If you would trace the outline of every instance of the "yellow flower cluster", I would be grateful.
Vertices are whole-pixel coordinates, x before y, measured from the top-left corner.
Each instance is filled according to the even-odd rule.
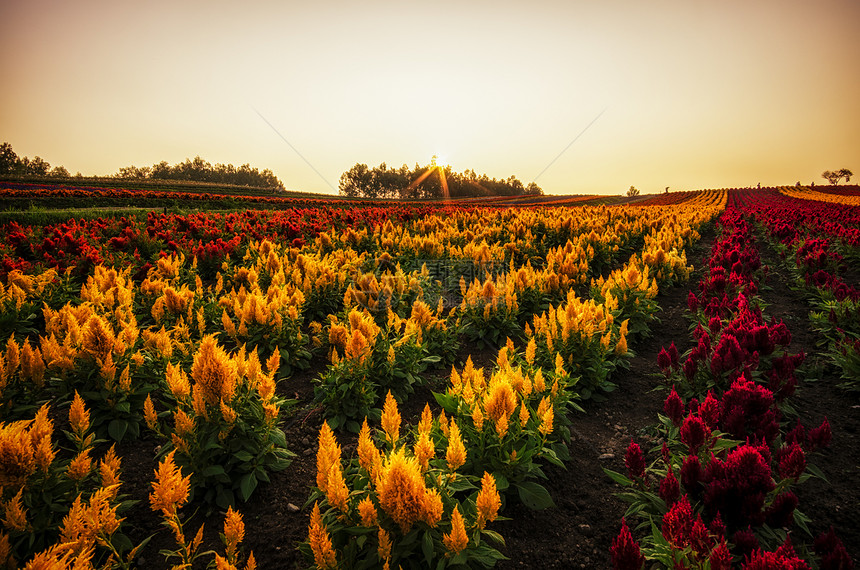
[[[554,415],[553,404],[559,394],[559,387],[556,379],[549,387],[540,368],[533,374],[525,373],[521,367],[512,367],[508,360],[509,347],[503,347],[499,352],[498,369],[487,379],[482,368],[476,369],[469,357],[462,372],[452,369],[450,386],[447,393],[458,400],[457,416],[470,418],[477,433],[483,433],[485,421],[491,423],[499,440],[503,440],[513,426],[519,434],[531,420],[540,433],[546,436],[552,432]]]
[[[36,414],[33,420],[24,420],[8,423],[0,423],[0,490],[22,489],[28,478],[38,470],[47,471],[54,459],[56,453],[51,440],[53,429],[53,422],[48,418],[49,408],[45,404]]]
[[[535,337],[539,345],[543,347],[546,355],[550,357],[557,353],[566,359],[567,364],[574,363],[574,355],[581,355],[590,350],[596,350],[605,354],[614,350],[613,337],[613,304],[600,304],[591,299],[584,300],[571,291],[567,297],[566,302],[556,307],[551,305],[547,311],[533,318],[532,327],[526,326],[526,337]]]
[[[182,368],[168,363],[165,377],[166,385],[178,404],[173,413],[174,429],[171,438],[177,449],[187,456],[192,451],[197,422],[211,422],[221,426],[220,439],[226,438],[237,418],[236,408],[241,406],[243,401],[255,393],[261,398],[266,424],[273,427],[279,412],[273,401],[275,390],[275,377],[280,361],[279,353],[275,351],[265,364],[265,372],[256,350],[247,353],[244,347],[231,356],[216,342],[214,335],[206,335],[194,356],[189,378]],[[145,415],[148,423],[155,424],[155,414],[151,400],[145,406]]]
[[[29,303],[37,301],[52,288],[58,277],[57,272],[51,268],[37,275],[27,275],[19,270],[11,270],[6,277],[6,283],[0,282],[0,307],[9,308],[14,307],[16,311],[20,311],[24,303]]]
[[[379,449],[372,439],[366,418],[358,439],[358,465],[364,476],[349,475],[358,485],[353,491],[347,487],[341,461],[341,449],[327,423],[323,423],[320,431],[317,458],[317,485],[330,509],[325,516],[332,514],[345,523],[377,528],[377,552],[380,563],[387,567],[392,560],[393,548],[398,537],[404,537],[419,523],[432,530],[437,529],[444,519],[443,493],[451,500],[450,491],[444,485],[444,481],[454,479],[456,470],[465,463],[467,451],[457,423],[441,414],[437,421],[447,435],[446,471],[430,473],[430,460],[435,457],[435,443],[430,435],[435,421],[427,405],[419,421],[417,440],[410,455],[400,436],[401,418],[395,401],[389,392],[386,399],[381,420],[386,450]],[[482,528],[497,518],[501,503],[494,478],[485,471],[475,505],[476,517],[473,523],[467,523],[460,506],[456,503],[450,514],[450,531],[441,536],[441,541],[452,555],[468,548],[467,526]],[[315,563],[320,568],[336,568],[338,558],[332,537],[325,522],[318,500],[311,514],[308,539]]]

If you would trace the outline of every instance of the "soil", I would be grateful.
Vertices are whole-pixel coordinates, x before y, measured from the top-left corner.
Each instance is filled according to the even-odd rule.
[[[635,353],[629,368],[614,379],[619,389],[605,395],[605,401],[588,401],[572,420],[571,459],[565,468],[545,467],[548,480],[543,482],[550,492],[557,507],[534,512],[511,498],[502,514],[511,520],[495,522],[492,527],[506,539],[505,555],[509,558],[496,568],[610,568],[609,547],[619,531],[626,504],[613,495],[620,489],[602,472],[604,467],[624,473],[623,455],[632,437],[647,451],[656,442],[648,433],[663,405],[662,377],[656,363],[659,350],[674,341],[680,353],[691,347],[686,295],[702,275],[698,268],[688,284],[661,291],[659,322],[651,326],[653,335],[630,346]],[[761,292],[768,316],[785,321],[793,336],[791,351],[807,353],[803,381],[792,401],[806,427],[818,426],[826,416],[832,426],[833,440],[831,447],[808,458],[827,476],[827,481],[814,478],[799,486],[800,510],[810,517],[813,536],[833,525],[854,560],[860,560],[860,420],[858,399],[836,388],[837,377],[817,353],[804,296],[787,285],[792,281],[771,248],[760,242],[761,259],[771,268],[768,282]],[[295,412],[285,420],[284,431],[296,458],[286,471],[271,474],[271,483],[259,486],[249,503],[240,506],[246,529],[243,552],[253,551],[260,569],[288,569],[308,567],[296,545],[307,538],[309,507],[304,504],[316,477],[316,440],[322,416],[312,405],[314,370],[281,383],[280,392],[299,401]],[[143,499],[126,514],[134,544],[153,534],[138,560],[139,567],[158,569],[170,567],[158,550],[175,548],[171,534],[149,508],[148,497],[155,467],[155,440],[145,439],[118,447],[123,463],[123,491],[131,497]],[[203,548],[224,552],[217,534],[223,529],[223,513],[207,514],[201,510],[189,514],[185,533],[192,536],[205,523]],[[415,420],[427,401],[438,412],[430,389],[419,388],[400,409],[405,420]],[[495,351],[466,348],[458,354],[458,367],[471,355],[476,366],[492,367]],[[714,236],[710,232],[687,256],[700,269]],[[339,436],[346,457],[355,451],[355,436]],[[439,389],[448,376],[445,370],[429,380]],[[811,538],[799,535],[795,542],[811,542]]]

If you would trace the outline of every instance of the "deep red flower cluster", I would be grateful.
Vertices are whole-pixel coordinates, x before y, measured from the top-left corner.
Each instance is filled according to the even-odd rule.
[[[664,539],[681,558],[673,558],[676,568],[697,567],[707,561],[711,568],[732,568],[732,560],[741,560],[744,568],[809,568],[806,562],[797,556],[789,540],[774,552],[764,550],[757,533],[765,523],[772,529],[792,529],[799,499],[790,487],[805,478],[809,454],[830,442],[831,434],[828,420],[811,430],[799,423],[780,438],[780,403],[793,394],[797,382],[795,371],[804,362],[804,355],[788,353],[792,335],[783,321],[766,320],[756,300],[757,280],[764,272],[749,225],[739,209],[730,206],[719,220],[724,232],[713,247],[708,272],[699,285],[699,296],[690,291],[688,306],[700,321],[691,334],[696,344],[684,360],[673,343],[658,354],[658,365],[673,387],[663,403],[669,445],[664,444],[661,453],[665,470],[646,469],[645,480],[655,471],[659,477],[657,493],[666,506],[660,529]],[[822,567],[839,568],[845,556],[833,554],[833,562],[825,562],[826,547],[839,551],[836,535],[818,537]],[[742,206],[742,195],[729,199]],[[739,445],[726,442],[725,438],[742,441]]]

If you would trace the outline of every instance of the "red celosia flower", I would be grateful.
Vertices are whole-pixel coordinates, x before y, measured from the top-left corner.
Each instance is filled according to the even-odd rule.
[[[720,401],[715,398],[709,389],[706,399],[701,404],[699,408],[699,414],[705,422],[709,429],[713,430],[718,427],[722,409]]]
[[[710,435],[710,431],[705,424],[701,417],[692,415],[687,416],[682,425],[680,431],[681,439],[688,447],[691,455],[696,455],[701,447],[705,444]]]
[[[685,494],[677,501],[672,506],[667,513],[663,516],[661,530],[664,537],[669,543],[678,548],[683,548],[689,544],[690,540],[690,534],[693,525],[692,510],[688,499]]]
[[[793,478],[796,482],[806,469],[806,461],[804,453],[801,447],[795,442],[781,447],[777,454],[779,474],[783,478]]]
[[[681,468],[681,481],[686,491],[696,496],[700,490],[701,472],[701,465],[698,456],[694,455],[689,455],[684,461]]]
[[[679,354],[676,346],[675,345],[674,341],[672,341],[668,350],[668,354],[670,359],[670,362],[673,367],[679,365]]]
[[[790,556],[786,556],[778,552],[769,552],[760,550],[756,550],[749,557],[743,565],[741,566],[742,570],[772,570],[777,568],[781,570],[810,570],[809,564],[794,555]]]
[[[796,424],[794,428],[786,434],[784,439],[787,444],[796,443],[801,444],[805,443],[806,439],[806,431],[804,427],[798,419]]]
[[[672,421],[675,426],[679,426],[683,420],[684,410],[684,405],[674,386],[673,386],[672,390],[664,403],[664,412]]]
[[[720,543],[711,553],[708,558],[711,570],[731,570],[731,563],[732,557],[725,539],[722,539]]]
[[[691,290],[688,294],[688,308],[691,313],[696,313],[698,309],[699,305],[698,300],[695,294]]]
[[[725,537],[726,528],[723,522],[719,511],[717,511],[709,526],[710,533],[719,538]]]
[[[684,364],[683,368],[685,376],[688,381],[692,381],[697,371],[698,367],[698,362],[690,357]]]
[[[671,360],[669,354],[665,348],[661,348],[657,359],[658,367],[662,370],[667,377],[670,373]]]
[[[774,528],[784,528],[791,527],[794,523],[794,512],[799,502],[798,497],[790,490],[780,494],[774,499],[773,503],[768,509],[766,515],[768,525]]]
[[[759,547],[759,542],[754,532],[749,527],[746,529],[736,531],[731,539],[735,546],[736,553],[741,556],[744,556],[751,553]]]
[[[722,325],[720,318],[715,316],[709,320],[708,327],[712,334],[717,335],[721,329]]]
[[[764,387],[742,377],[734,381],[730,389],[722,395],[722,415],[720,423],[722,430],[736,438],[741,439],[751,436],[771,443],[779,432],[779,426],[777,420],[777,411],[772,393]]]
[[[853,562],[842,542],[836,535],[832,525],[827,533],[823,533],[816,538],[814,542],[814,551],[820,556],[819,565],[819,570],[849,570],[854,567]]]
[[[819,427],[810,429],[807,436],[810,447],[810,452],[820,448],[828,447],[832,439],[832,433],[830,425],[826,417]]]
[[[697,515],[696,521],[693,524],[690,533],[690,545],[694,551],[703,554],[710,552],[714,542],[710,535],[707,527],[702,520],[701,515]]]
[[[642,479],[645,475],[645,468],[646,468],[644,456],[639,445],[631,439],[631,440],[625,455],[625,464],[627,468],[629,477],[633,479]]]
[[[645,558],[642,554],[638,545],[632,536],[624,518],[622,518],[622,526],[619,534],[613,541],[610,550],[613,567],[614,570],[641,570],[645,563]]]
[[[659,491],[660,497],[666,502],[667,506],[671,506],[678,498],[680,494],[680,490],[679,483],[670,466],[666,475],[660,484]]]

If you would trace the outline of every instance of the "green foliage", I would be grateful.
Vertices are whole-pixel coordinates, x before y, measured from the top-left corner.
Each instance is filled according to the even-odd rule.
[[[358,163],[341,175],[339,182],[339,194],[348,197],[418,199],[439,198],[446,194],[451,197],[542,195],[543,191],[533,181],[526,186],[513,175],[506,179],[491,179],[485,174],[478,176],[474,170],[467,170],[461,173],[453,172],[450,166],[436,165],[435,160],[425,166],[416,165],[412,170],[405,164],[398,168],[389,167],[384,163],[370,169],[367,164]]]

